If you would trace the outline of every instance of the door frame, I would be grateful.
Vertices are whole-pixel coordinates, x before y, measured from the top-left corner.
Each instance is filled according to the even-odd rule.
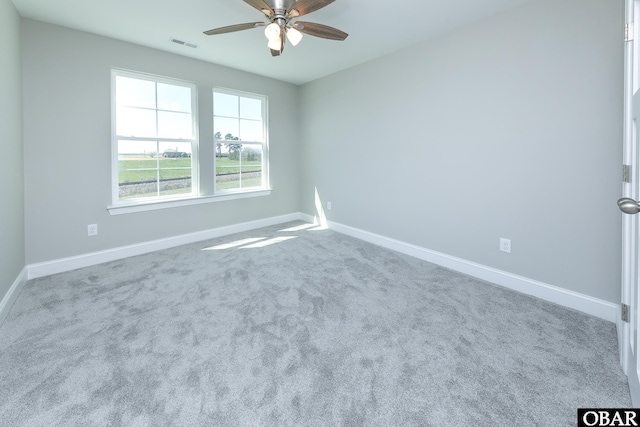
[[[636,291],[639,278],[638,271],[638,216],[622,214],[621,302],[631,307],[629,318],[630,322],[622,321],[620,317],[617,323],[621,367],[628,378],[632,401],[634,407],[640,407],[640,381],[638,377],[638,342],[637,327],[639,318],[637,307],[638,296]],[[640,0],[625,0],[625,33],[628,28],[632,36],[631,41],[625,36],[624,73],[623,165],[631,165],[628,182],[622,182],[622,197],[638,199],[638,155],[635,141],[636,137],[634,127],[633,97],[638,87],[638,63],[640,59],[637,48],[638,30],[633,24],[640,11]]]

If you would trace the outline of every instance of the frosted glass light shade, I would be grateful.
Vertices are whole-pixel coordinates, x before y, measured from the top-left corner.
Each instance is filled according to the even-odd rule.
[[[293,46],[296,46],[301,40],[303,36],[303,34],[299,31],[292,27],[288,29],[286,34],[289,41]]]
[[[278,37],[276,38],[270,39],[268,43],[268,47],[273,50],[281,50],[282,46],[282,41],[280,37]]]
[[[266,38],[271,41],[280,37],[281,31],[281,30],[279,25],[275,23],[271,23],[266,27],[264,31],[265,35]]]

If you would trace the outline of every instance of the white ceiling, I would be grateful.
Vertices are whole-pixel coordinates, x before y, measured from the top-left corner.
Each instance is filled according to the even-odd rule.
[[[322,39],[305,35],[301,43],[294,48],[288,43],[281,57],[271,57],[262,28],[212,36],[203,35],[203,31],[228,25],[265,20],[264,15],[241,0],[114,0],[102,1],[80,0],[12,0],[21,16],[93,33],[223,65],[296,84],[302,84],[407,47],[432,37],[521,5],[532,0],[339,0],[300,19],[331,26],[347,32],[350,36],[343,42]],[[170,37],[199,45],[195,49],[171,43]]]

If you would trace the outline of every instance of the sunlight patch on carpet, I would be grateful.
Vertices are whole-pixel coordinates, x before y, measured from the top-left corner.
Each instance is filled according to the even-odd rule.
[[[242,246],[266,239],[266,237],[261,237],[257,238],[248,238],[239,240],[232,242],[204,248],[201,250],[222,250]]]
[[[297,236],[281,236],[283,237],[278,237],[258,242],[253,244],[247,245],[242,247],[242,249],[253,248],[260,248],[264,247],[283,242],[289,240],[297,238]]]
[[[281,232],[293,232],[306,230],[317,226],[314,224],[308,223],[306,223],[301,225],[287,228],[278,231]]]

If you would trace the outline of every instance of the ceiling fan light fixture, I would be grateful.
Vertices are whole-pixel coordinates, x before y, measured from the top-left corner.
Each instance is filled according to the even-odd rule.
[[[287,38],[292,45],[295,46],[302,40],[303,36],[301,32],[296,29],[292,27],[290,27],[289,29],[288,27],[286,34]]]
[[[268,22],[250,22],[216,28],[203,32],[207,35],[217,35],[252,29],[265,26],[264,33],[272,56],[280,56],[284,50],[287,40],[294,46],[298,45],[303,37],[303,34],[326,39],[342,41],[346,39],[348,34],[335,28],[326,25],[309,22],[298,21],[294,23],[289,22],[299,17],[309,14],[334,2],[336,0],[242,0],[247,4],[258,10],[266,16]]]
[[[279,38],[274,38],[269,40],[268,45],[269,49],[274,50],[280,51],[282,47],[282,42],[281,38],[277,37]]]
[[[267,25],[264,32],[265,33],[265,37],[270,41],[270,43],[274,40],[279,40],[281,32],[280,26],[276,23],[272,23],[268,25]]]

